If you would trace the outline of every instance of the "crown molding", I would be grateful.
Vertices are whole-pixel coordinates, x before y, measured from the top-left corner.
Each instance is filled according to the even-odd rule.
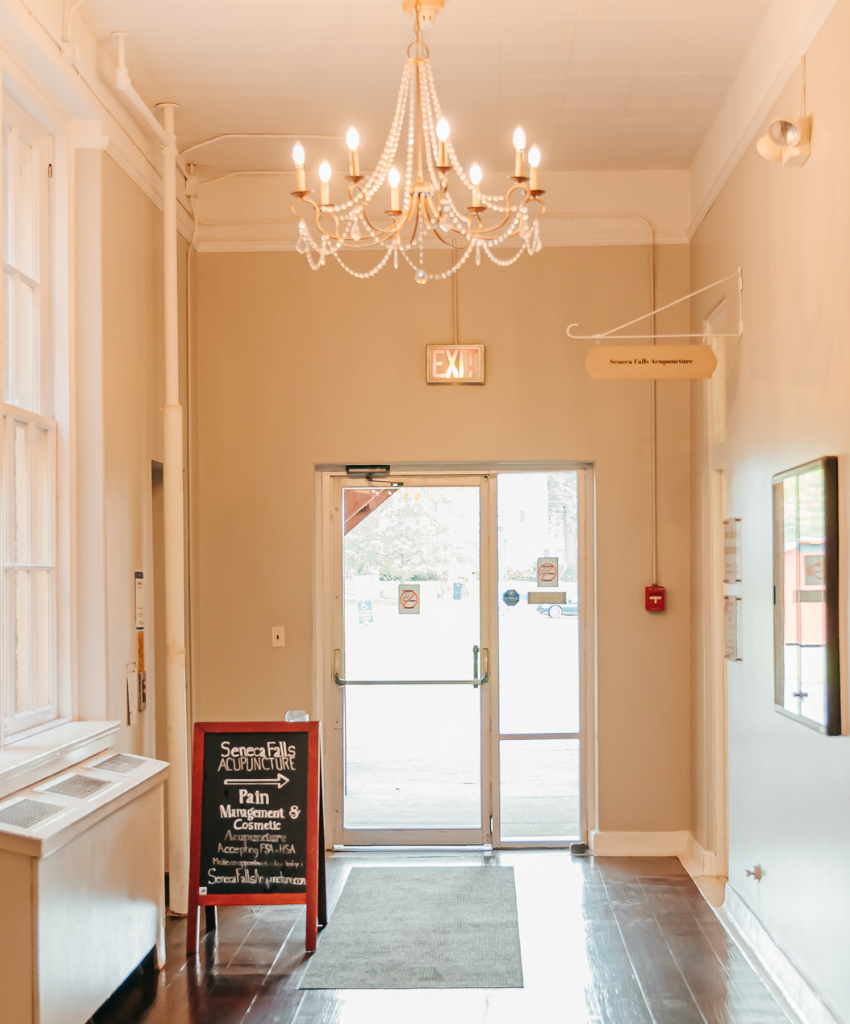
[[[836,0],[773,0],[765,15],[735,79],[714,122],[697,153],[690,170],[691,216],[686,238],[691,239],[747,148],[758,133],[770,110],[835,5]]]

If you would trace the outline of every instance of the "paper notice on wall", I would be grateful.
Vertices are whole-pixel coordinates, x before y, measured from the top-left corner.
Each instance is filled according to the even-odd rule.
[[[135,575],[135,629],[144,629],[144,573],[136,570]]]

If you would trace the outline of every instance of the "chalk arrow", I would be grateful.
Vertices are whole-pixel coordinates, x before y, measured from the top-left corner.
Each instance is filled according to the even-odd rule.
[[[264,785],[276,786],[279,790],[290,781],[285,775],[279,773],[276,779],[224,779],[224,785],[242,786],[247,787],[251,786]]]

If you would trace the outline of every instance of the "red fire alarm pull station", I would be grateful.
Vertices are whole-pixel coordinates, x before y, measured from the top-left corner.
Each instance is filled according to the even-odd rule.
[[[665,611],[666,603],[665,587],[658,585],[654,585],[645,587],[645,610],[652,612],[660,612]]]

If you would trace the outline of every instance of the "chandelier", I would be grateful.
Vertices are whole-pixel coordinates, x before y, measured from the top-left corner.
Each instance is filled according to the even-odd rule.
[[[482,168],[474,162],[467,172],[459,162],[450,138],[450,127],[441,110],[426,45],[419,39],[422,25],[432,22],[445,0],[404,0],[402,9],[413,14],[415,38],[408,50],[392,124],[377,165],[369,176],[360,174],[359,133],[352,127],[345,136],[349,153],[348,200],[337,204],[331,202],[332,166],[325,160],[319,167],[320,188],[318,202],[306,185],[304,148],[299,142],[292,148],[297,182],[291,212],[300,218],[296,251],[305,255],[315,271],[333,257],[352,277],[371,279],[391,261],[396,269],[402,260],[411,267],[417,284],[451,277],[473,256],[479,265],[482,254],[498,266],[510,266],[526,251],[531,256],[541,249],[538,222],[531,212],[545,212],[538,183],[539,149],[533,145],[526,154],[526,134],[519,126],[513,134],[515,161],[511,183],[502,197],[481,192]],[[384,249],[377,263],[370,270],[357,271],[343,260],[343,252],[364,249]],[[426,251],[442,245],[453,251],[450,268],[439,271],[426,269]],[[515,235],[521,240],[518,253],[503,259],[493,251]],[[469,194],[458,200],[449,193],[452,172]]]

